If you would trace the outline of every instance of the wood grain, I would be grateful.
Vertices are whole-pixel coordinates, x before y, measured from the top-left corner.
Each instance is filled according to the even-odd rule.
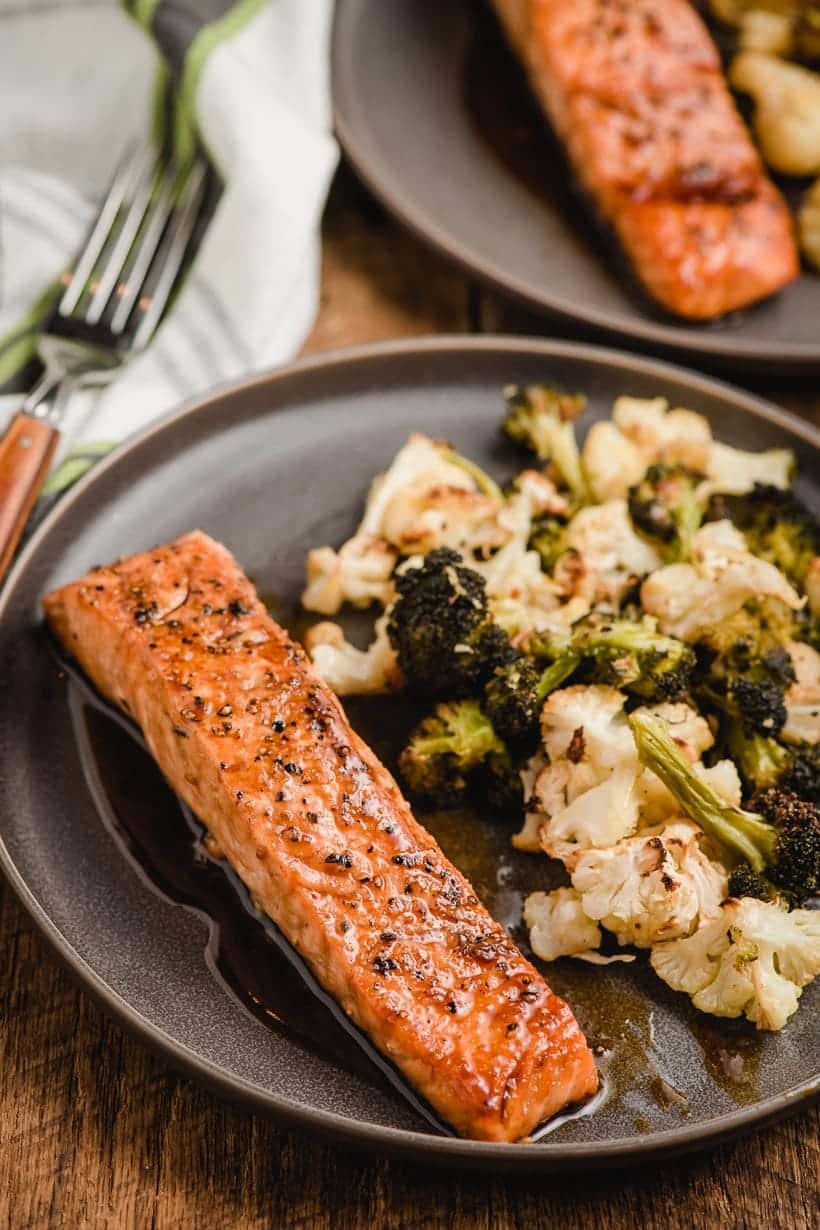
[[[0,1230],[144,1230],[308,1230],[438,1230],[589,1230],[759,1230],[817,1230],[820,1120],[817,1109],[731,1146],[639,1170],[557,1177],[512,1178],[434,1170],[351,1154],[220,1103],[121,1032],[72,982],[51,954],[5,884],[0,900]],[[334,188],[325,225],[323,309],[307,348],[434,331],[460,331],[480,319],[501,321],[510,307],[469,287],[465,280],[397,229],[343,171]],[[811,409],[811,392],[796,408]]]
[[[45,421],[20,412],[10,421],[0,442],[0,582],[2,582],[46,475],[59,437],[57,430]]]

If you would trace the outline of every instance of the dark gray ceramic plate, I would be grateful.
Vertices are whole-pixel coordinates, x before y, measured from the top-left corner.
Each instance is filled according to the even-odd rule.
[[[301,983],[219,866],[209,862],[150,762],[125,733],[66,686],[37,626],[42,592],[102,562],[200,526],[234,550],[280,617],[294,615],[308,546],[343,540],[355,523],[368,482],[414,427],[445,436],[502,478],[519,462],[499,440],[500,388],[508,382],[547,379],[588,393],[590,419],[608,413],[615,394],[664,395],[707,414],[722,439],[750,447],[790,444],[800,456],[803,495],[820,509],[820,489],[807,478],[816,468],[818,437],[809,427],[732,389],[654,362],[568,344],[486,338],[389,345],[310,360],[214,393],[126,445],[68,494],[27,546],[0,601],[0,862],[33,919],[81,980],[128,1028],[221,1093],[283,1118],[385,1151],[455,1163],[537,1168],[605,1164],[693,1147],[781,1115],[805,1103],[816,1089],[816,987],[806,992],[801,1010],[781,1035],[759,1035],[742,1023],[709,1021],[652,976],[644,961],[598,969],[563,961],[548,970],[549,981],[569,998],[600,1057],[607,1097],[595,1113],[565,1121],[535,1146],[497,1146],[457,1141],[440,1134],[398,1094]],[[430,818],[429,824],[499,918],[518,934],[522,890],[555,883],[548,860],[513,853],[508,841],[513,825],[451,815]],[[351,706],[352,718],[389,759],[393,733],[413,716],[395,699]]]
[[[635,345],[647,343],[721,364],[820,369],[820,274],[807,271],[778,297],[715,324],[699,326],[680,322],[656,308],[634,284],[615,247],[596,229],[574,191],[564,156],[529,95],[521,71],[484,4],[474,0],[338,0],[333,49],[333,87],[337,130],[344,148],[364,180],[404,223],[461,265],[533,307],[603,330]]]

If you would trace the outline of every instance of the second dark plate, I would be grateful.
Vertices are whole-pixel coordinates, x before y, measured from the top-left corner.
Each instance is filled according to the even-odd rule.
[[[820,369],[820,274],[807,271],[779,296],[713,324],[700,325],[677,321],[654,306],[631,279],[616,248],[595,228],[574,191],[566,160],[529,94],[522,71],[484,5],[472,0],[337,0],[333,50],[333,86],[337,133],[349,157],[369,186],[407,226],[471,272],[536,309],[586,325],[635,346],[648,345],[727,367],[759,368],[776,363],[779,371]]]

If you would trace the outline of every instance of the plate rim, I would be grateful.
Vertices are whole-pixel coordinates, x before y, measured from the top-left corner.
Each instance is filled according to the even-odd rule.
[[[785,1092],[693,1125],[676,1127],[639,1138],[623,1136],[597,1143],[511,1144],[465,1140],[354,1120],[335,1111],[324,1111],[267,1090],[214,1064],[139,1012],[88,964],[38,901],[15,863],[0,831],[0,869],[42,936],[84,989],[129,1032],[173,1064],[224,1097],[294,1126],[315,1130],[343,1142],[417,1160],[477,1165],[492,1161],[499,1169],[558,1170],[667,1157],[725,1140],[809,1106],[820,1097],[820,1072]],[[781,408],[729,384],[669,362],[591,344],[520,336],[450,334],[372,343],[323,352],[237,380],[225,382],[187,401],[121,444],[89,472],[51,510],[26,544],[0,592],[0,622],[14,601],[16,588],[41,544],[91,486],[158,435],[230,396],[286,381],[319,370],[358,366],[387,358],[494,353],[558,360],[568,358],[604,368],[615,365],[657,378],[683,379],[693,390],[732,400],[739,408],[794,433],[820,452],[820,429]],[[273,413],[288,411],[285,404]]]
[[[366,0],[337,0],[334,14],[331,47],[331,89],[334,130],[348,160],[367,188],[412,235],[445,257],[464,272],[478,277],[484,283],[545,317],[598,330],[602,344],[660,345],[680,359],[693,361],[702,353],[732,371],[744,363],[758,370],[774,362],[791,371],[806,373],[820,369],[820,337],[816,343],[732,337],[691,323],[676,325],[586,306],[550,292],[534,293],[522,280],[459,239],[450,227],[440,224],[423,206],[410,201],[391,185],[390,162],[379,156],[378,150],[369,155],[367,138],[358,140],[355,123],[345,115],[341,65],[354,24],[352,16]]]

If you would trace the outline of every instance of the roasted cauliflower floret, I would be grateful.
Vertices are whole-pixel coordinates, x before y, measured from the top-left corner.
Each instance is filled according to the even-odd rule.
[[[447,484],[438,483],[428,487],[419,482],[397,492],[384,510],[382,525],[384,537],[403,555],[424,554],[444,546],[466,553],[488,553],[505,542],[505,534],[498,522],[502,504],[500,500],[466,485],[451,482]],[[469,476],[462,471],[463,477],[469,480]]]
[[[536,892],[529,895],[524,904],[524,922],[529,931],[530,945],[537,956],[546,961],[553,961],[561,957],[577,957],[598,949],[602,936],[599,926],[584,913],[578,893],[572,887],[562,887],[548,893]]]
[[[602,686],[572,686],[553,693],[544,704],[541,717],[543,746],[549,761],[541,770],[532,785],[531,814],[519,839],[520,844],[537,831],[543,850],[571,866],[580,852],[591,847],[611,845],[635,830],[639,816],[636,783],[638,765],[635,748],[623,709],[625,697],[615,689]]]
[[[787,742],[815,745],[820,741],[820,654],[808,644],[801,642],[789,642],[787,648],[795,671],[795,682],[790,686],[785,695],[787,717],[780,736]]]
[[[773,12],[762,9],[753,8],[742,15],[740,22],[740,46],[743,51],[756,52],[769,55],[788,57],[794,46],[793,20],[787,12]]]
[[[415,432],[396,456],[388,471],[372,484],[360,532],[379,534],[403,555],[423,553],[445,546],[463,551],[492,550],[505,539],[495,520],[503,504],[503,498],[495,483],[478,468],[455,453],[447,445]]]
[[[774,449],[757,452],[744,451],[715,441],[710,448],[706,470],[707,480],[701,487],[699,495],[715,493],[742,495],[753,491],[757,484],[787,489],[790,485],[795,466],[794,454],[788,449]]]
[[[620,431],[611,421],[601,420],[592,425],[586,437],[582,451],[583,466],[594,499],[599,502],[625,498],[631,486],[639,482],[647,468],[644,456],[636,444]]]
[[[697,762],[703,754],[714,745],[714,736],[708,722],[689,704],[682,701],[642,706],[642,710],[650,712],[661,718],[668,724],[671,737],[681,752],[693,763]]]
[[[355,535],[336,551],[329,547],[316,548],[307,555],[307,586],[301,600],[306,609],[334,615],[345,601],[362,608],[376,602],[386,605],[392,598],[391,574],[399,557],[450,547],[468,553],[489,554],[506,541],[509,532],[498,522],[505,500],[495,483],[478,468],[452,451],[449,445],[415,432],[394,458],[388,470],[372,481],[363,517]]]
[[[613,409],[613,421],[616,427],[635,444],[644,457],[645,467],[653,463],[678,464],[697,472],[704,472],[712,439],[711,430],[705,417],[689,410],[680,408],[670,410],[668,401],[664,398],[645,399],[628,396],[616,398]]]
[[[566,757],[575,765],[590,765],[600,781],[611,770],[625,761],[635,760],[634,743],[624,711],[625,696],[615,688],[597,685],[589,686],[576,685],[555,691],[545,702],[541,714],[541,725],[543,744],[551,763]]]
[[[726,870],[701,849],[703,836],[697,826],[682,818],[668,824],[627,838],[608,848],[587,850],[580,855],[572,871],[572,884],[580,895],[583,911],[616,935],[619,943],[647,947],[659,941],[688,935],[701,919],[716,913],[727,892]]]
[[[813,560],[809,566],[804,583],[809,609],[813,617],[820,620],[820,555]]]
[[[318,672],[332,690],[339,696],[388,692],[400,688],[404,681],[394,652],[387,636],[386,626],[389,615],[386,611],[376,622],[374,639],[366,650],[359,649],[347,641],[340,625],[326,621],[313,626],[305,636],[305,645]]]
[[[804,67],[786,62],[775,56],[744,51],[736,57],[730,69],[729,78],[734,88],[752,97],[755,103],[754,127],[764,159],[774,169],[786,175],[804,176],[820,174],[820,75]]]
[[[602,504],[583,507],[568,525],[565,538],[568,558],[559,561],[553,574],[568,594],[579,596],[592,603],[607,602],[617,605],[635,582],[657,569],[661,561],[660,553],[636,533],[630,519],[626,500],[616,499]]]
[[[803,253],[810,262],[816,269],[820,269],[820,179],[817,179],[806,194],[797,215],[799,240]]]
[[[553,511],[562,499],[550,479],[536,471],[526,470],[519,475],[515,487],[499,513],[498,524],[504,535],[504,543],[488,560],[471,560],[471,565],[485,580],[491,608],[502,616],[515,608],[515,618],[509,618],[518,633],[542,627],[545,617],[557,609],[560,603],[561,588],[542,570],[540,555],[528,546],[534,519],[545,512]]]
[[[726,900],[716,917],[706,920],[691,936],[656,945],[650,957],[655,972],[672,988],[688,994],[697,1009],[723,1018],[745,1016],[761,1030],[780,1030],[796,1010],[802,990],[820,971],[820,912],[801,909],[786,912],[776,904],[745,898]]]
[[[520,777],[522,788],[522,798],[524,813],[524,822],[521,830],[511,838],[514,848],[533,853],[541,852],[540,831],[544,817],[534,796],[535,782],[546,765],[544,754],[540,751],[529,759],[520,771]]]
[[[338,552],[329,547],[322,547],[311,550],[307,558],[307,585],[302,596],[302,605],[308,610],[327,615],[336,614],[345,602],[362,609],[375,603],[386,606],[392,596],[392,572],[398,557],[396,552],[382,538],[364,535],[349,539]]]
[[[637,768],[628,762],[615,768],[601,781],[579,792],[570,800],[585,772],[562,761],[545,768],[536,785],[536,797],[546,813],[540,831],[541,845],[547,854],[562,861],[571,872],[584,850],[608,848],[635,831],[638,821]],[[563,791],[559,788],[563,777]]]
[[[702,632],[735,614],[749,598],[776,597],[792,610],[800,610],[805,602],[777,568],[749,553],[742,535],[727,520],[707,524],[695,535],[692,544],[692,563],[673,564],[656,570],[642,585],[641,600],[645,610],[658,618],[662,632],[689,641],[696,641]]]

